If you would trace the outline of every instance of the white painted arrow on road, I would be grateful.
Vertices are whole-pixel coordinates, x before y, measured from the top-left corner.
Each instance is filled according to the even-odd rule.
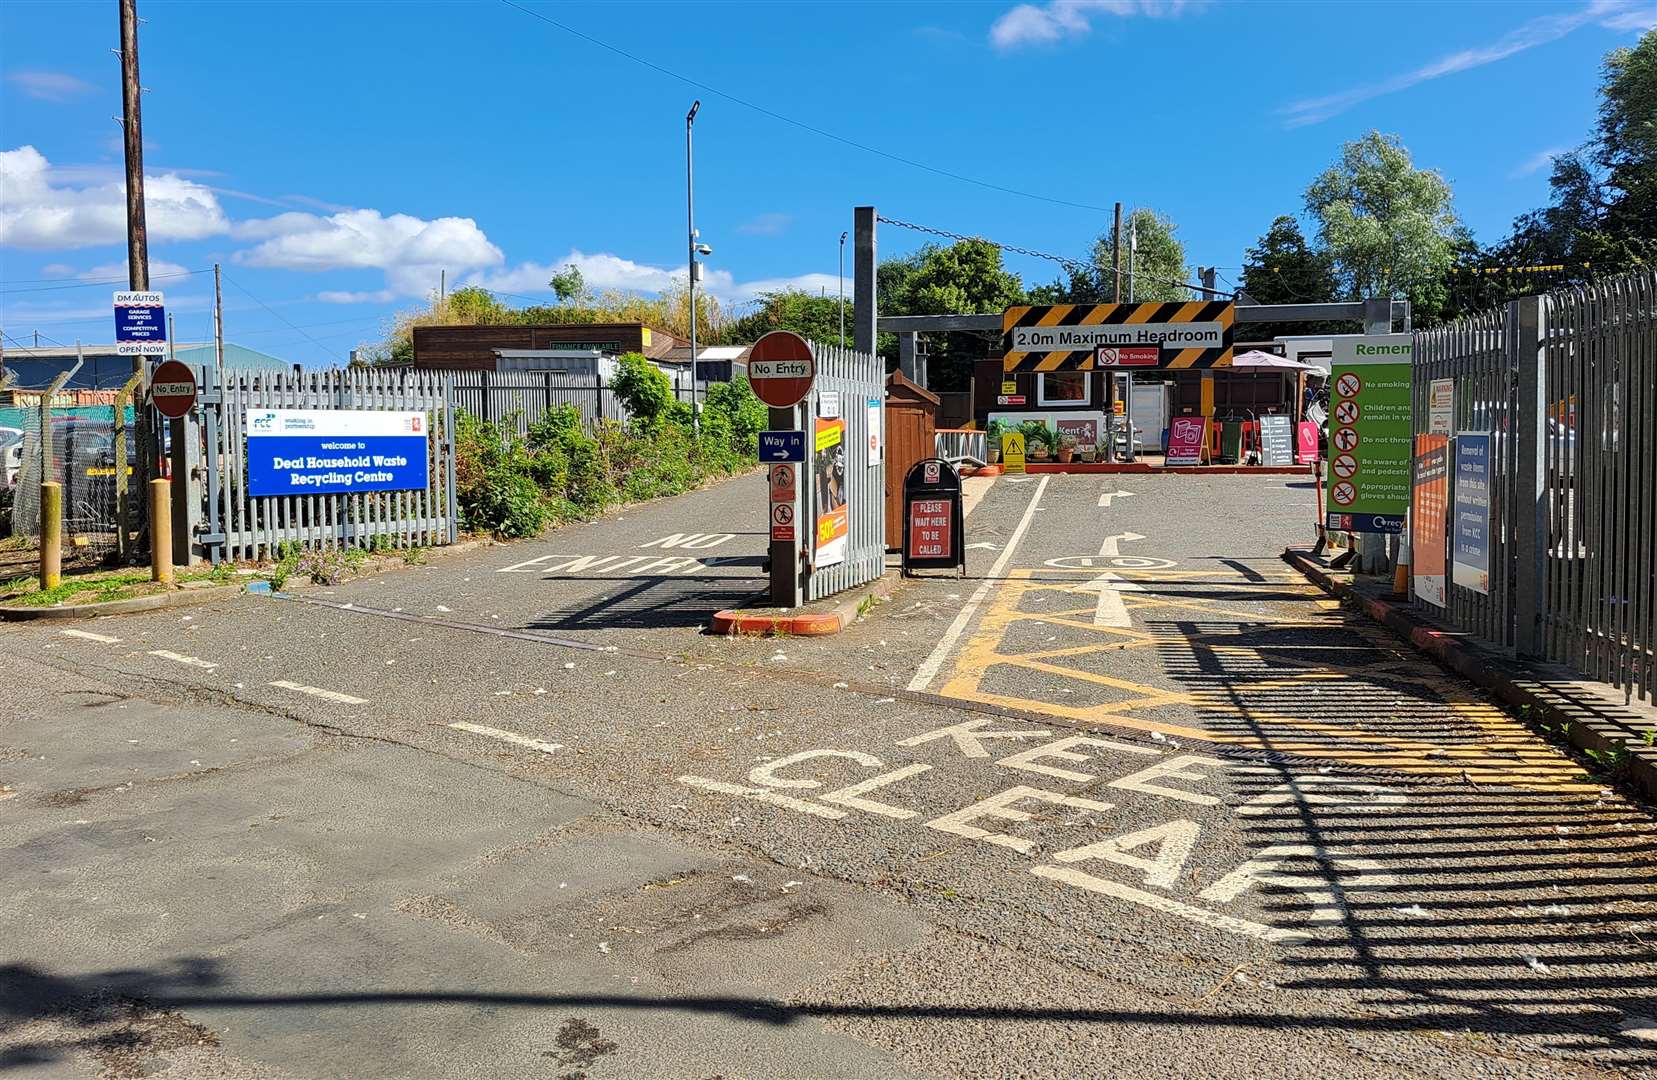
[[[1076,587],[1078,591],[1097,593],[1097,602],[1093,620],[1093,625],[1126,628],[1131,627],[1131,620],[1121,593],[1125,591],[1145,591],[1138,584],[1124,580],[1117,574],[1107,571],[1091,581]]]
[[[1135,494],[1131,492],[1123,490],[1119,490],[1113,493],[1101,493],[1099,497],[1098,506],[1106,508],[1110,507],[1113,499],[1129,497]]]
[[[1119,557],[1118,543],[1134,541],[1146,539],[1142,535],[1131,532],[1125,532],[1105,537],[1101,545],[1099,553],[1100,557]]]

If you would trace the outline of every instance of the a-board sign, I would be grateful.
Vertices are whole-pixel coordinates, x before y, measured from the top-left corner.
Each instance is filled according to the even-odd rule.
[[[755,394],[767,405],[777,408],[788,408],[797,404],[807,396],[815,379],[816,367],[810,344],[805,339],[790,331],[776,330],[763,335],[752,347],[748,364],[748,377]]]
[[[1209,420],[1208,416],[1178,416],[1171,419],[1168,431],[1168,447],[1165,459],[1165,465],[1200,465],[1206,449]]]
[[[1276,414],[1260,416],[1261,452],[1261,464],[1265,466],[1288,466],[1294,462],[1294,442],[1293,423],[1288,415]]]
[[[1445,435],[1423,434],[1416,436],[1411,519],[1411,570],[1415,596],[1440,608],[1446,607],[1446,540],[1449,484],[1448,439]]]
[[[245,416],[248,458],[248,494],[255,497],[329,494],[426,489],[429,475],[429,425],[425,412],[366,410],[249,409]]]
[[[118,292],[113,293],[116,353],[123,356],[142,355],[167,355],[167,326],[163,292],[146,290]]]
[[[1161,350],[1159,345],[1142,345],[1100,346],[1096,352],[1096,367],[1157,367],[1160,363]]]
[[[1331,479],[1326,498],[1326,527],[1345,531],[1389,533],[1402,532],[1411,496],[1412,431],[1411,382],[1414,339],[1412,333],[1335,337],[1331,362]]]
[[[1456,585],[1484,595],[1489,594],[1491,437],[1489,433],[1461,433],[1454,437],[1453,552],[1450,580]]]
[[[1020,432],[1002,432],[1001,437],[1003,469],[1007,473],[1026,473],[1025,436]]]
[[[759,436],[759,461],[763,463],[786,462],[803,463],[806,459],[806,432],[785,430],[786,431],[760,431]]]
[[[1320,426],[1312,421],[1300,421],[1296,426],[1296,455],[1295,459],[1297,464],[1311,464],[1318,460],[1320,453]]]
[[[965,572],[964,524],[960,477],[952,465],[941,459],[925,459],[912,466],[906,474],[903,487],[904,531],[902,554],[902,571],[907,576],[912,570],[958,568],[961,573]]]
[[[186,416],[194,405],[197,395],[197,383],[193,372],[187,364],[174,360],[169,360],[159,365],[152,376],[150,388],[151,401],[155,408],[165,417],[176,419]]]

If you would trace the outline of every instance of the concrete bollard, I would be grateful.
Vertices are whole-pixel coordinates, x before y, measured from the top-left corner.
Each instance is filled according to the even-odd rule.
[[[58,586],[61,582],[62,518],[62,485],[54,481],[47,481],[40,484],[40,540],[39,571],[40,589],[44,591]]]
[[[152,581],[170,583],[173,579],[173,561],[170,481],[166,479],[154,479],[149,482],[149,510],[152,565]]]

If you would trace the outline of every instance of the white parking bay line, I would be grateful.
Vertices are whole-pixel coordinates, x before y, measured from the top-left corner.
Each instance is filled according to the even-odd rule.
[[[527,736],[493,727],[465,722],[454,722],[447,725],[453,728],[470,732],[539,751],[545,753],[552,753],[562,748],[562,744],[550,743]]]
[[[178,663],[211,671],[218,666],[216,662],[212,662],[166,650],[150,650],[148,654]]]
[[[965,630],[993,587],[998,583],[1022,538],[1027,531],[1050,477],[1043,475],[1027,508],[1001,554],[985,578],[959,613],[933,651],[920,666],[906,689],[921,692],[935,678],[957,641]]]
[[[121,639],[114,636],[105,635],[77,629],[65,629],[60,631],[61,635],[107,644],[119,643]]]
[[[284,680],[269,682],[270,686],[289,690],[341,704],[356,705],[366,704],[367,700],[342,693],[321,688],[296,683]]]

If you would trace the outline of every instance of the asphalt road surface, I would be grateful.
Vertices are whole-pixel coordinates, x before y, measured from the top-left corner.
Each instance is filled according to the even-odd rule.
[[[710,614],[761,590],[763,492],[755,476],[519,544],[482,547],[336,587],[86,623],[0,629],[8,677],[0,734],[0,1068],[15,1076],[482,1077],[1613,1077],[1657,1068],[1657,873],[1653,818],[1476,693],[1304,584],[1275,555],[1310,532],[1312,492],[1282,478],[1049,476],[998,480],[968,518],[969,573],[916,579],[834,639],[721,639],[700,633]]]

